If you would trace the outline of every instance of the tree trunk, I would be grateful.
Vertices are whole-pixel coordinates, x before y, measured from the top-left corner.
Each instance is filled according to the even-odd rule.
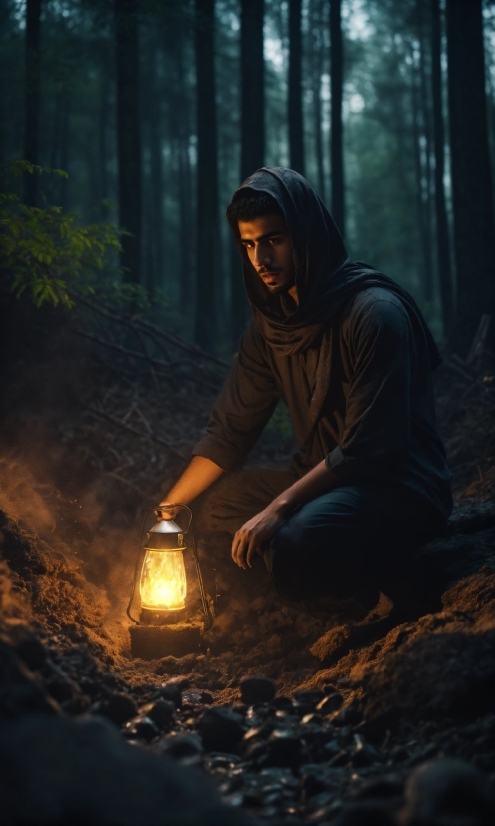
[[[421,270],[419,274],[419,284],[421,301],[426,299],[425,288],[426,275],[428,268],[429,255],[428,238],[425,229],[426,218],[424,206],[423,183],[423,174],[421,154],[421,133],[419,113],[419,91],[416,86],[415,77],[417,68],[413,63],[411,92],[412,104],[412,130],[414,149],[414,167],[416,183],[416,198],[417,216],[421,254]]]
[[[425,63],[425,51],[423,21],[423,6],[418,4],[418,29],[419,51],[420,96],[423,126],[424,146],[424,160],[421,181],[422,209],[423,227],[422,225],[424,256],[423,295],[424,301],[431,306],[434,294],[433,281],[432,238],[432,204],[431,200],[432,186],[431,151],[431,120],[430,105],[428,97],[427,70]]]
[[[454,245],[457,281],[457,313],[450,340],[451,345],[461,356],[466,354],[473,339],[482,314],[493,311],[495,296],[494,281],[495,259],[495,233],[492,196],[492,185],[488,143],[485,90],[484,54],[482,22],[482,0],[446,0],[447,20],[448,88],[453,206],[454,210]]]
[[[124,279],[140,284],[142,213],[141,177],[141,156],[138,74],[138,35],[137,0],[115,0],[116,48],[117,72],[117,125],[119,204],[119,224],[131,235],[123,235],[121,241],[122,245],[121,266],[125,268]]]
[[[149,217],[151,266],[148,275],[150,288],[164,286],[164,271],[163,241],[164,227],[163,202],[164,191],[163,180],[162,142],[163,127],[161,90],[157,81],[156,65],[158,49],[155,44],[152,63],[150,67],[149,84],[150,99],[149,114],[150,190],[151,212]]]
[[[434,179],[435,185],[436,243],[437,251],[437,260],[444,338],[448,337],[452,327],[454,315],[453,288],[451,267],[449,237],[444,185],[444,145],[445,141],[442,99],[441,44],[440,5],[438,0],[431,0],[432,29],[431,36],[432,78],[433,130],[435,161]]]
[[[240,177],[242,181],[258,169],[264,165],[265,138],[264,47],[263,27],[264,21],[264,0],[241,0],[241,30],[240,35],[241,57],[241,162]],[[240,275],[239,257],[236,249],[231,247],[229,253],[231,328],[232,345],[236,350],[240,336],[245,327],[249,311],[247,300]]]
[[[24,159],[35,165],[38,165],[40,104],[40,28],[41,0],[27,0],[26,5],[25,65],[25,94],[24,102],[25,106],[24,131]],[[36,205],[38,189],[38,174],[24,174],[24,198],[26,203],[31,206]]]
[[[264,61],[263,42],[264,0],[241,0],[241,182],[264,164],[265,129]]]
[[[180,252],[179,256],[180,268],[179,293],[181,314],[190,317],[194,299],[194,257],[195,241],[193,175],[189,150],[192,127],[192,111],[190,95],[186,80],[186,73],[185,68],[187,64],[186,45],[184,26],[180,25],[174,45],[175,49],[175,60],[178,98],[182,103],[177,108],[178,112],[177,125],[178,177],[179,229]]]
[[[208,351],[214,350],[216,322],[216,268],[220,259],[219,249],[218,202],[217,121],[216,110],[214,59],[214,0],[196,0],[196,28],[195,32],[197,119],[197,191],[196,284],[195,342]]]
[[[330,0],[330,29],[331,51],[331,168],[332,190],[332,210],[333,216],[342,235],[345,233],[345,203],[344,180],[343,143],[342,102],[343,94],[343,43],[341,23],[341,0]]]
[[[322,118],[322,105],[321,86],[323,70],[321,33],[322,19],[322,4],[320,0],[311,7],[313,14],[311,21],[311,46],[312,50],[311,63],[313,102],[313,108],[316,166],[317,170],[318,192],[321,198],[325,201],[325,179],[323,149]]]
[[[304,175],[304,147],[302,101],[302,48],[301,25],[301,0],[289,0],[289,50],[288,105],[289,143],[290,167]]]

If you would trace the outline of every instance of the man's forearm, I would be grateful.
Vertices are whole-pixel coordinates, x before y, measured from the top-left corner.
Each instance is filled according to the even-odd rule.
[[[289,514],[296,507],[312,500],[334,488],[339,486],[340,482],[335,473],[328,469],[324,460],[276,498],[269,507],[273,507],[277,512],[284,516]]]
[[[188,504],[207,489],[214,482],[223,475],[224,471],[215,463],[205,457],[195,456],[187,467],[182,475],[165,497],[163,497],[160,503],[162,505],[176,503]]]

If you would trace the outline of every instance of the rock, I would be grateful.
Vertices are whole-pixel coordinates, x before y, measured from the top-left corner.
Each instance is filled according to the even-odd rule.
[[[174,703],[174,704],[177,709],[182,709],[182,693],[178,683],[171,682],[160,688],[159,693],[162,698],[170,701]],[[180,684],[184,683],[183,679]]]
[[[268,738],[266,754],[258,761],[259,765],[295,768],[301,764],[303,759],[303,745],[301,739],[296,733],[289,729],[275,729]]]
[[[35,633],[24,628],[15,646],[16,653],[27,666],[30,669],[35,671],[41,669],[46,660],[47,654],[46,648]]]
[[[137,705],[132,697],[128,694],[124,692],[114,692],[102,703],[99,712],[100,713],[118,725],[121,725],[137,715],[138,710]]]
[[[226,708],[215,706],[204,711],[198,721],[197,728],[201,736],[204,747],[206,751],[214,751],[229,752],[233,750],[243,737],[245,729],[244,729],[242,717]]]
[[[336,692],[331,693],[326,696],[318,703],[315,710],[324,715],[332,713],[340,708],[343,702],[343,698],[341,694],[335,691]]]
[[[181,766],[162,756],[128,744],[111,723],[102,718],[94,718],[79,722],[64,718],[30,715],[3,726],[0,735],[0,798],[2,802],[2,823],[21,823],[25,826],[40,826],[75,823],[96,826],[209,826],[244,826],[251,821],[242,813],[222,805],[216,792],[206,778]]]
[[[363,718],[362,710],[357,702],[352,702],[332,717],[332,724],[337,727],[341,727],[349,725],[354,726],[361,722]]]
[[[45,684],[51,697],[60,703],[70,700],[74,697],[77,692],[77,688],[71,680],[62,676],[55,676]]]
[[[270,702],[275,696],[276,692],[274,683],[268,678],[261,676],[253,676],[243,678],[240,683],[241,698],[243,703],[250,705],[258,703]]]
[[[288,697],[281,695],[274,697],[272,701],[270,701],[270,707],[280,710],[289,710],[293,708],[293,704],[292,700]]]
[[[355,799],[401,799],[403,794],[404,782],[401,776],[397,774],[390,774],[371,778],[358,787],[354,794]]]
[[[0,640],[0,718],[11,719],[27,713],[52,714],[60,713],[60,709],[57,703],[49,696],[44,688],[17,655],[11,646]]]
[[[124,736],[128,739],[135,739],[150,742],[156,738],[159,734],[159,730],[153,721],[148,716],[138,716],[127,723],[124,730]]]
[[[436,824],[463,822],[469,826],[492,826],[495,821],[495,799],[487,779],[475,768],[464,761],[456,758],[440,758],[423,764],[413,771],[406,783],[405,792],[405,806],[401,813],[401,823],[405,826],[436,826]]]
[[[382,804],[374,802],[361,802],[346,804],[339,814],[336,819],[332,820],[332,826],[395,826],[396,821],[392,813]]]
[[[140,713],[150,718],[160,730],[169,725],[173,718],[175,710],[175,704],[169,700],[163,699],[158,700],[147,704],[140,709]]]
[[[190,733],[185,734],[179,733],[173,733],[163,738],[157,745],[160,752],[175,760],[183,765],[193,766],[200,763],[204,751],[201,739],[198,735]]]
[[[320,689],[304,689],[300,690],[296,690],[294,693],[295,700],[302,705],[307,704],[305,705],[311,706],[311,709],[314,709],[319,702],[325,697],[324,692]]]

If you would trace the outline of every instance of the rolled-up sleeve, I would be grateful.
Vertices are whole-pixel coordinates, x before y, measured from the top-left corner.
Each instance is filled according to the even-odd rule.
[[[354,481],[360,478],[396,474],[403,466],[409,454],[411,435],[411,384],[415,358],[414,342],[411,325],[406,311],[394,302],[378,298],[368,303],[357,315],[350,328],[348,346],[353,371],[346,402],[345,427],[340,444],[326,457],[326,464],[343,482]]]
[[[241,466],[272,415],[280,396],[273,374],[264,356],[263,343],[252,321],[248,326],[241,340],[237,359],[213,408],[207,428],[207,434],[193,449],[192,453],[209,459],[227,472]]]

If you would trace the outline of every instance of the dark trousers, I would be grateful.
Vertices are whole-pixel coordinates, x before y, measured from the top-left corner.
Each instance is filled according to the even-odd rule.
[[[342,486],[322,495],[301,507],[281,524],[272,540],[265,545],[264,562],[279,592],[291,597],[332,596],[340,599],[354,595],[371,583],[379,583],[381,587],[407,576],[416,557],[420,543],[441,529],[440,521],[430,507],[387,486],[360,484]],[[195,510],[196,532],[208,542],[207,532],[228,534],[229,538],[250,518],[264,508],[279,494],[296,481],[289,472],[271,470],[246,470],[226,475],[201,497]]]

